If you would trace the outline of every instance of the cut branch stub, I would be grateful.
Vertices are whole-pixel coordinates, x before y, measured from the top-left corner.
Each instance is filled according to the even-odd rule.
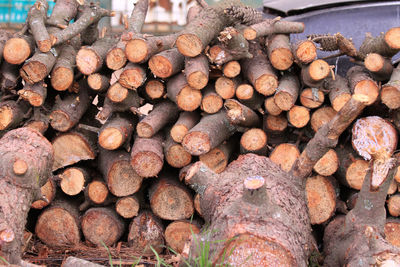
[[[302,33],[305,27],[304,23],[300,22],[296,22],[284,21],[280,20],[280,17],[273,19],[267,19],[259,23],[252,25],[244,30],[243,36],[248,40],[253,40],[259,37],[265,36],[273,34],[277,34]]]

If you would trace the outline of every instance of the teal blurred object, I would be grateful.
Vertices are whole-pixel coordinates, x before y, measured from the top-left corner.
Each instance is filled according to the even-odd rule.
[[[37,1],[31,0],[0,0],[0,23],[25,23],[25,22],[29,8]],[[55,3],[53,1],[49,1],[49,15]]]
[[[241,0],[242,3],[246,5],[250,6],[254,8],[261,8],[263,5],[263,0]],[[214,4],[215,3],[220,2],[217,0],[206,0],[206,2],[210,5]]]

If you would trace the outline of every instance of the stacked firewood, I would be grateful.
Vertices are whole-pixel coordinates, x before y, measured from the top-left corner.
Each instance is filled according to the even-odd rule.
[[[264,266],[272,261],[278,266],[305,266],[312,251],[318,250],[310,225],[325,225],[324,253],[328,267],[348,263],[361,256],[371,264],[388,261],[399,262],[400,220],[391,218],[386,221],[384,205],[387,198],[387,212],[394,217],[400,216],[400,174],[397,170],[397,130],[400,125],[400,67],[394,68],[390,60],[400,49],[400,28],[393,28],[378,37],[368,35],[358,51],[350,40],[340,34],[312,35],[306,40],[297,40],[294,34],[304,32],[304,24],[276,19],[263,19],[261,13],[234,0],[225,0],[211,7],[202,2],[188,11],[188,24],[183,31],[165,36],[151,36],[141,33],[148,6],[148,0],[139,0],[120,34],[98,30],[97,21],[114,13],[94,4],[76,0],[58,0],[51,14],[47,18],[47,0],[38,0],[30,9],[25,27],[17,33],[2,32],[0,38],[1,66],[0,143],[1,159],[0,176],[8,178],[0,184],[0,245],[4,256],[12,263],[19,263],[23,231],[29,207],[43,210],[36,221],[35,234],[46,245],[54,247],[75,247],[82,241],[81,232],[88,244],[112,246],[121,240],[127,242],[133,253],[145,256],[163,252],[166,246],[179,253],[195,255],[196,244],[188,245],[192,235],[200,233],[202,217],[214,231],[203,238],[230,241],[212,243],[213,262],[217,263],[224,259],[234,265]],[[354,64],[345,77],[338,76],[327,60],[317,58],[317,49],[336,51],[351,58]],[[373,240],[373,245],[345,254],[347,248]],[[5,196],[15,191],[13,199]],[[359,117],[351,130],[346,130]],[[348,228],[342,229],[345,220]]]

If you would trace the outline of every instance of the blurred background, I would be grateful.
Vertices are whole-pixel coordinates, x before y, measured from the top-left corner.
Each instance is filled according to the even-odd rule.
[[[187,11],[195,2],[195,0],[150,0],[150,5],[143,31],[144,32],[156,34],[158,33],[162,34],[179,30],[186,24],[186,17]],[[28,10],[35,0],[0,0],[0,22],[2,27],[13,28],[18,28],[21,24],[25,22]],[[105,26],[111,26],[116,30],[122,30],[122,17],[124,14],[129,15],[134,7],[135,0],[96,0],[93,2],[100,2],[101,7],[116,11],[116,16],[112,18],[104,18],[101,22],[100,27]],[[242,0],[243,3],[257,8],[262,6],[262,0]],[[50,7],[49,14],[56,1],[50,0],[48,2]],[[216,0],[206,0],[207,3],[211,4],[218,1]]]

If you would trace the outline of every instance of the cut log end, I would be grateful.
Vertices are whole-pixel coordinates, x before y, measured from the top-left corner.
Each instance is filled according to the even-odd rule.
[[[368,54],[364,61],[364,64],[366,68],[372,72],[376,72],[382,69],[384,65],[384,58],[380,55],[375,53],[372,53]]]
[[[177,124],[179,125],[174,125],[171,129],[170,134],[172,138],[175,142],[180,143],[184,140],[183,139],[189,130],[185,125],[183,125]]]
[[[21,89],[23,90],[19,90],[18,93],[22,98],[30,103],[30,105],[35,106],[33,107],[38,107],[42,106],[45,100],[42,94],[29,90]]]
[[[119,48],[114,48],[109,52],[107,53],[106,60],[106,64],[109,69],[114,70],[118,70],[124,67],[125,64],[127,60],[124,49]]]
[[[317,49],[315,45],[312,41],[306,40],[308,41],[305,41],[300,44],[295,52],[296,56],[301,62],[306,64],[312,62],[317,56]]]
[[[53,70],[51,77],[51,84],[54,89],[58,91],[64,91],[68,89],[73,84],[74,78],[74,74],[72,70],[68,68],[62,67],[56,68],[58,69]]]
[[[334,174],[337,170],[339,166],[339,160],[336,152],[332,149],[330,149],[314,166],[314,171],[320,175],[325,176],[329,176]]]
[[[282,115],[280,116],[267,115],[267,116],[265,119],[265,124],[264,126],[266,131],[275,132],[280,133],[278,132],[283,132],[287,127],[288,126],[288,122],[286,118],[283,116]]]
[[[7,129],[12,122],[13,118],[13,111],[11,107],[7,106],[4,106],[0,107],[0,130],[4,130]]]
[[[52,41],[49,39],[45,39],[47,40],[37,41],[37,45],[40,51],[44,53],[49,52],[52,46]]]
[[[54,198],[56,194],[56,187],[54,182],[50,179],[49,179],[44,186],[41,187],[41,194],[49,201],[40,200],[36,200],[36,201],[32,203],[31,207],[35,209],[42,209],[50,204],[50,203]]]
[[[86,48],[81,48],[78,52],[76,58],[76,64],[79,70],[85,75],[89,75],[95,72],[99,69],[101,62],[101,60],[94,50]]]
[[[89,75],[87,79],[87,82],[90,88],[96,91],[101,90],[103,85],[102,77],[101,74],[97,73],[92,73],[94,74]]]
[[[272,240],[267,239],[248,234],[240,234],[232,241],[228,243],[228,245],[224,247],[217,261],[221,261],[225,258],[223,264],[228,264],[232,266],[269,266],[272,262],[278,266],[295,266],[296,264],[293,255],[281,244]],[[226,251],[232,252],[228,256],[224,255]]]
[[[332,107],[335,111],[339,112],[341,109],[351,98],[352,97],[351,94],[348,93],[344,93],[334,99],[331,103]],[[399,100],[400,102],[400,99]]]
[[[253,29],[249,27],[245,29],[244,28],[243,36],[244,36],[246,40],[253,40],[257,37],[257,33],[256,30]]]
[[[116,203],[115,208],[117,213],[124,218],[129,219],[134,217],[138,215],[140,206],[139,203],[138,199],[135,197],[126,197],[119,199]]]
[[[107,180],[108,187],[111,193],[117,196],[121,197],[130,195],[136,193],[140,188],[142,184],[143,176],[136,172],[134,168],[133,169],[128,160],[121,160],[123,161],[118,161],[114,163],[110,170],[108,174],[108,182]],[[158,166],[154,163],[153,168],[158,168]]]
[[[234,97],[236,88],[234,80],[225,77],[221,77],[219,78],[218,78],[215,84],[215,89],[218,94],[224,99],[229,99]]]
[[[63,132],[68,131],[73,126],[69,114],[61,110],[54,110],[50,115],[50,122],[52,127],[57,130]]]
[[[302,106],[293,106],[288,113],[288,120],[293,126],[297,128],[301,128],[307,125],[310,120],[310,113],[308,109],[306,107]]]
[[[386,105],[388,108],[392,109],[396,109],[400,108],[400,93],[399,89],[395,86],[394,86],[387,85],[383,87],[381,93],[381,99],[382,103]]]
[[[393,49],[400,49],[400,27],[393,27],[385,33],[385,37],[384,37],[387,44]]]
[[[206,133],[193,131],[195,132],[188,133],[184,138],[182,142],[182,143],[185,148],[190,154],[198,156],[206,153],[210,151],[211,147],[209,136]]]
[[[332,120],[333,118],[337,113],[332,107],[324,107],[317,110],[312,114],[311,121],[311,125],[312,129],[316,132],[325,124]]]
[[[139,137],[146,138],[150,138],[155,134],[152,126],[145,122],[140,122],[137,124],[136,131]]]
[[[253,153],[261,152],[262,149],[266,147],[267,143],[267,136],[265,132],[263,130],[255,128],[256,129],[251,129],[245,132],[242,136],[240,142],[241,147],[246,151]]]
[[[334,188],[332,184],[326,177],[320,176],[313,176],[315,177],[308,178],[306,182],[306,188],[307,204],[310,217],[311,224],[320,224],[326,222],[334,213],[336,206],[336,196]]]
[[[201,71],[197,71],[190,73],[187,77],[187,81],[188,83],[192,88],[197,89],[199,90],[203,88],[207,85],[209,80],[208,76]]]
[[[315,89],[310,88],[306,88],[301,92],[300,99],[301,104],[306,107],[312,109],[320,107],[324,102],[325,98],[324,93],[320,90],[315,91]]]
[[[202,43],[200,39],[196,35],[187,33],[179,36],[176,41],[176,45],[180,53],[188,57],[194,57],[200,54],[204,48]]]
[[[238,86],[236,92],[236,97],[240,100],[248,100],[252,98],[254,94],[254,89],[251,85],[247,84],[242,84]]]
[[[388,211],[391,216],[396,217],[400,216],[400,195],[393,195],[388,199],[387,204]]]
[[[133,62],[134,63],[140,63],[144,61],[148,58],[149,54],[149,49],[145,41],[141,39],[135,39],[128,41],[128,42],[125,49],[125,53],[129,61]]]
[[[311,78],[315,81],[319,81],[329,76],[331,72],[331,69],[329,65],[326,61],[322,60],[316,60],[312,62],[309,67],[309,74]]]
[[[277,106],[275,102],[274,97],[267,97],[264,102],[264,106],[266,110],[270,115],[277,116],[281,114],[282,112],[282,110]]]
[[[223,98],[218,95],[214,94],[210,94],[204,96],[201,103],[201,109],[205,112],[209,114],[213,114],[217,112],[222,109],[223,103]]]
[[[109,150],[114,150],[118,148],[123,144],[124,140],[124,137],[122,132],[117,128],[113,127],[109,127],[100,132],[99,137],[99,143],[102,148]]]
[[[174,67],[168,58],[167,58],[162,55],[155,55],[150,58],[149,63],[149,67],[154,75],[161,78],[167,78],[173,75],[174,69]]]
[[[269,56],[272,65],[278,70],[286,70],[292,65],[294,60],[293,55],[290,49],[284,48],[278,48],[271,52],[270,57]]]
[[[131,164],[139,176],[147,178],[148,177],[153,177],[157,175],[161,170],[163,165],[163,160],[156,154],[152,152],[148,151],[143,151],[134,155],[131,160]]]
[[[59,175],[62,179],[60,184],[62,191],[68,195],[73,196],[74,196],[80,193],[84,188],[85,182],[85,178],[84,174],[80,169],[74,168],[67,168],[63,173]]]
[[[106,184],[104,182],[98,181],[92,181],[88,186],[88,195],[91,201],[96,204],[102,204],[107,199],[109,192],[109,191]]]
[[[351,163],[346,172],[346,181],[348,185],[352,188],[357,190],[361,190],[364,179],[368,171],[369,167],[369,165],[367,161],[359,159],[356,159],[355,161]]]
[[[21,159],[17,159],[13,164],[13,172],[17,175],[23,175],[27,172],[28,168],[28,167],[27,163],[23,160]]]
[[[25,64],[24,64],[20,70],[20,74],[23,79],[27,82],[31,84],[33,84],[42,81],[46,76],[48,74],[46,65],[40,62],[36,61],[30,61]]]
[[[229,160],[229,154],[227,155],[222,151],[220,147],[216,147],[207,153],[199,156],[200,161],[204,163],[208,168],[216,173],[220,173],[224,171],[228,164]]]
[[[389,221],[385,224],[384,233],[385,231],[386,240],[387,240],[392,244],[400,248],[400,222],[396,221]]]
[[[33,51],[31,51],[31,48],[29,44],[25,39],[21,38],[10,38],[6,43],[4,47],[3,54],[3,56],[6,61],[11,64],[22,64],[30,55]]]
[[[255,89],[261,94],[266,96],[273,95],[275,92],[278,86],[278,80],[276,76],[268,74],[264,74],[256,80],[255,85]]]
[[[294,99],[292,94],[288,92],[282,91],[278,91],[274,96],[275,103],[280,109],[284,111],[288,111],[292,108],[294,104],[296,99]]]
[[[168,164],[175,168],[181,168],[191,163],[192,158],[191,154],[184,150],[184,148],[179,144],[175,144],[170,147],[166,153],[166,160]]]
[[[264,186],[265,183],[265,179],[263,177],[259,176],[250,176],[252,177],[247,177],[244,181],[244,188],[251,191],[253,190],[257,190]]]
[[[239,62],[237,61],[231,61],[227,63],[226,63],[223,68],[223,72],[224,76],[228,77],[229,78],[233,78],[239,75],[241,71],[241,67]]]
[[[278,145],[272,152],[270,156],[271,161],[275,163],[279,166],[280,166],[283,171],[289,172],[292,168],[293,165],[300,155],[300,151],[299,150],[295,145],[287,143],[283,143],[283,144]]]
[[[354,94],[364,95],[368,97],[369,101],[365,104],[367,105],[370,105],[374,103],[377,99],[379,95],[379,88],[375,81],[369,80],[363,80],[359,82],[358,82],[354,89]]]
[[[115,83],[115,84],[111,86],[107,92],[107,97],[113,102],[118,103],[122,102],[127,98],[129,93],[128,89],[124,87],[118,83]]]
[[[176,221],[168,225],[165,231],[165,237],[167,245],[174,251],[178,253],[182,253],[184,249],[186,243],[191,240],[193,234],[199,234],[200,230],[196,225],[188,222],[182,221]]]
[[[201,105],[202,95],[200,91],[196,89],[194,89],[189,86],[185,86],[179,93],[176,98],[178,107],[185,111],[193,111],[197,109]]]
[[[159,81],[155,80],[153,80],[146,83],[145,89],[147,96],[148,96],[152,99],[158,99],[164,96],[165,92],[165,87],[163,83]]]

